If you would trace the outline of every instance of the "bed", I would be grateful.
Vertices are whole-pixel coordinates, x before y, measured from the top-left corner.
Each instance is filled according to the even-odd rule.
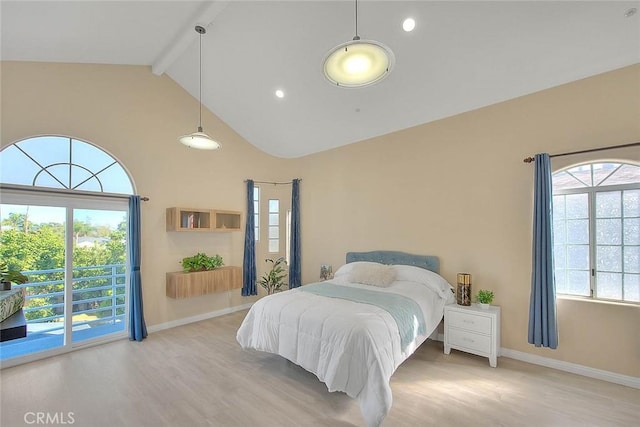
[[[347,252],[345,264],[337,270],[333,279],[264,297],[252,306],[237,332],[237,339],[242,348],[278,354],[317,376],[327,387],[330,392],[341,391],[358,401],[365,423],[369,427],[379,426],[389,412],[392,402],[390,379],[397,367],[415,351],[437,327],[443,316],[444,306],[455,302],[451,285],[438,274],[439,264],[438,257],[415,255],[394,251]]]

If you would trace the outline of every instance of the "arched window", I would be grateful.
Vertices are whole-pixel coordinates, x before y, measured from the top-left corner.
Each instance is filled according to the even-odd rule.
[[[554,265],[556,281],[556,293],[636,303],[640,302],[640,166],[618,162],[594,162],[569,167],[553,174]]]
[[[39,136],[19,141],[4,148],[0,154],[0,183],[17,185],[43,187],[68,190],[128,194],[133,194],[133,188],[131,180],[121,164],[110,155],[101,149],[89,143],[68,137],[56,136]]]
[[[22,288],[25,298],[22,314],[26,320],[26,336],[0,343],[0,361],[18,364],[35,353],[44,354],[48,351],[71,350],[79,343],[98,342],[106,337],[126,336],[127,327],[128,287],[129,268],[127,264],[129,195],[134,194],[133,182],[123,166],[112,156],[95,145],[74,138],[61,136],[39,136],[22,140],[7,146],[0,151],[0,182],[2,186],[2,200],[0,204],[0,257],[11,269],[20,271],[30,279],[24,284],[13,284],[14,288]]]

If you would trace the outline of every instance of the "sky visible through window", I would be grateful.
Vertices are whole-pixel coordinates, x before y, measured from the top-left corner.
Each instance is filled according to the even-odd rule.
[[[5,184],[11,184],[83,191],[116,193],[121,194],[133,194],[133,188],[129,176],[117,160],[99,148],[86,142],[67,137],[55,136],[43,136],[26,139],[15,143],[4,148],[0,154],[0,181]]]
[[[29,138],[7,146],[0,152],[0,183],[14,185],[76,191],[83,191],[125,194],[133,194],[133,186],[130,178],[120,163],[108,153],[89,143],[68,137],[48,135]],[[0,221],[6,222],[11,214],[26,215],[30,223],[57,223],[61,224],[65,223],[64,210],[55,207],[2,204],[0,208]],[[106,226],[114,230],[126,217],[123,212],[93,209],[74,209],[74,219],[96,226]]]
[[[15,205],[2,204],[0,207],[0,222],[5,222],[9,217],[11,213],[27,215],[29,222],[37,224],[48,223],[53,223],[64,224],[65,220],[65,212],[57,207],[37,206]],[[74,209],[74,216],[75,220],[79,220],[94,226],[106,226],[113,230],[117,229],[118,224],[126,220],[126,214],[123,212],[117,212],[108,210],[84,209]]]
[[[617,301],[640,302],[640,167],[631,164],[602,162],[580,165],[553,174],[554,267],[557,293]]]

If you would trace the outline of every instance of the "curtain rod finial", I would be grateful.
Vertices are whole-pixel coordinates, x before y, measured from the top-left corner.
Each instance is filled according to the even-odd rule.
[[[523,162],[527,163],[531,163],[535,161],[535,158],[533,157],[528,157],[524,159]]]

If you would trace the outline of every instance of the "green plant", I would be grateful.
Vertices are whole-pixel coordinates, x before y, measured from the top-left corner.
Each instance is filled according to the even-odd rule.
[[[479,303],[486,304],[491,304],[494,298],[494,294],[492,291],[488,290],[479,290],[476,299]]]
[[[212,257],[207,256],[205,253],[198,253],[193,256],[184,258],[181,262],[184,271],[187,272],[213,270],[220,267],[224,265],[221,255],[216,255]]]
[[[267,292],[268,296],[281,290],[281,287],[285,285],[284,279],[287,274],[284,266],[286,263],[285,258],[281,257],[276,260],[271,259],[267,259],[264,261],[272,264],[270,271],[264,275],[262,277],[258,282]]]
[[[7,264],[4,260],[0,262],[0,282],[5,282],[9,283],[22,284],[28,281],[28,278],[19,271],[8,268]]]

